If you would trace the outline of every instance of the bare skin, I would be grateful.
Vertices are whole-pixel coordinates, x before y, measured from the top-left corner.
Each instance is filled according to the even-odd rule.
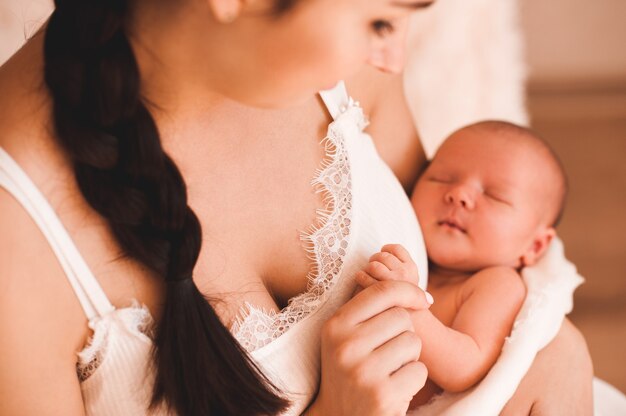
[[[330,119],[316,96],[296,108],[284,110],[255,110],[227,100],[214,104],[209,121],[201,111],[189,115],[191,128],[164,129],[164,136],[175,130],[189,142],[205,147],[181,147],[163,137],[166,148],[182,170],[189,188],[190,203],[203,225],[205,240],[195,274],[200,289],[225,301],[216,305],[225,323],[230,323],[244,301],[277,311],[290,298],[304,290],[310,265],[298,237],[298,231],[315,222],[315,209],[323,206],[321,198],[312,191],[309,182],[323,155],[319,142]],[[0,299],[0,334],[12,334],[9,342],[0,343],[0,402],[4,403],[0,413],[43,414],[80,414],[84,412],[75,368],[76,352],[82,349],[90,333],[81,308],[45,238],[20,205],[5,191],[0,189],[0,263],[2,267]],[[158,321],[163,295],[161,282],[143,266],[131,260],[115,260],[120,250],[102,219],[87,206],[77,189],[69,165],[50,134],[49,101],[41,85],[41,39],[36,39],[0,70],[0,109],[0,145],[12,155],[49,200],[113,304],[119,308],[128,307],[133,298],[146,305]],[[411,187],[420,165],[413,159],[424,160],[418,138],[407,117],[395,131],[384,128],[393,102],[403,102],[399,88],[385,97],[376,87],[367,91],[350,88],[371,115],[371,130],[382,155],[407,188]],[[552,369],[545,364],[565,352],[585,358],[584,344],[572,326],[567,323],[545,360],[537,359],[540,366],[531,372],[536,378],[526,390],[522,384],[510,414],[520,409],[542,408],[547,390],[530,389]],[[347,387],[355,373],[345,373],[331,352],[345,342],[351,327],[327,328],[339,319],[332,319],[322,335],[327,352],[322,356],[325,374],[339,374]],[[379,313],[372,306],[383,292],[385,299],[404,293],[404,306],[425,304],[422,293],[398,284],[367,290],[360,299],[371,317]],[[248,117],[258,140],[242,143],[238,139],[251,132],[243,131],[231,120],[244,114]],[[329,395],[320,394],[310,411],[329,415]],[[401,85],[398,77],[375,75],[371,85]],[[354,398],[364,397],[372,391],[358,386],[348,393]],[[570,393],[584,402],[578,409],[590,407],[590,396]],[[564,369],[563,377],[580,378],[581,370]],[[202,133],[209,127],[217,133],[208,141]],[[234,144],[248,147],[246,152],[233,151]],[[351,301],[340,312],[358,309]],[[258,222],[258,212],[263,212],[264,222]],[[322,393],[328,388],[328,382],[322,381]],[[388,105],[376,107],[377,99]],[[375,414],[377,403],[373,403],[370,411]],[[209,178],[220,178],[214,185]],[[202,164],[196,157],[203,154]],[[273,169],[279,163],[282,171]],[[239,174],[230,166],[238,166]]]
[[[318,97],[313,98],[295,109],[277,110],[256,110],[227,100],[213,108],[209,120],[198,120],[198,129],[181,132],[193,146],[183,147],[165,139],[166,148],[183,172],[189,188],[190,204],[202,223],[205,239],[194,277],[202,291],[223,300],[216,305],[225,323],[230,324],[245,301],[272,310],[279,310],[288,299],[304,291],[311,265],[299,239],[299,231],[316,222],[316,209],[324,207],[321,197],[313,191],[310,182],[324,155],[320,139],[324,137],[330,119]],[[0,380],[3,409],[19,408],[21,414],[81,414],[83,410],[78,380],[75,372],[76,352],[80,351],[91,334],[79,303],[45,238],[18,202],[4,190],[0,190],[2,238],[2,286],[8,288],[0,296],[0,332],[17,335],[16,341],[0,345],[3,372]],[[120,308],[128,307],[134,298],[146,305],[157,320],[163,295],[161,281],[134,260],[115,260],[120,250],[103,220],[86,204],[77,188],[65,156],[49,133],[49,101],[41,85],[41,37],[37,37],[0,70],[3,95],[0,102],[6,109],[0,122],[0,144],[28,174],[56,211],[114,306]],[[249,136],[250,132],[235,128],[231,118],[243,115],[254,125],[262,126],[254,132],[258,140],[243,143],[240,138]],[[403,306],[426,305],[420,290],[415,290]],[[208,141],[197,133],[209,129],[220,132],[219,140]],[[397,302],[393,287],[388,296],[392,305]],[[411,355],[419,357],[419,348],[412,348]],[[264,221],[258,222],[259,212],[263,212]],[[46,399],[32,401],[33,396]]]

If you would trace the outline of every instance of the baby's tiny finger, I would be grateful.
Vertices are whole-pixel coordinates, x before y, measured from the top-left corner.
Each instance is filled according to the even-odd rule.
[[[393,254],[389,252],[385,252],[381,251],[381,252],[376,253],[370,257],[370,262],[376,261],[381,263],[386,266],[390,270],[396,270],[404,266],[402,261]]]
[[[378,282],[378,280],[374,278],[367,273],[363,271],[358,271],[355,275],[355,280],[357,284],[364,288],[366,288]]]
[[[387,244],[381,248],[381,252],[387,252],[392,254],[399,259],[403,263],[413,262],[411,256],[404,246],[397,244]]]
[[[378,261],[371,261],[365,266],[364,271],[372,277],[379,280],[394,280],[393,274],[388,267],[384,264]]]

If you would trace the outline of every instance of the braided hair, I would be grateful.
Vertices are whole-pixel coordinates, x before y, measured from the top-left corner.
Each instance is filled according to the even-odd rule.
[[[157,127],[140,94],[141,81],[138,66],[125,30],[127,0],[55,0],[56,7],[46,27],[44,52],[45,62],[45,81],[52,97],[55,134],[70,158],[80,191],[90,206],[106,219],[124,254],[141,262],[166,281],[165,309],[155,331],[153,358],[155,382],[150,405],[153,409],[164,403],[170,410],[183,415],[244,415],[273,414],[285,409],[288,403],[257,367],[223,324],[206,298],[201,294],[191,276],[199,255],[202,239],[200,222],[188,204],[185,183],[175,163],[163,150]]]

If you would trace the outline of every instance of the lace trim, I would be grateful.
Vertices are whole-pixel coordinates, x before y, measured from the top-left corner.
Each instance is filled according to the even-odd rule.
[[[111,326],[116,323],[121,325],[133,334],[150,338],[153,325],[153,320],[149,311],[146,306],[140,306],[137,301],[134,301],[131,307],[115,310],[103,317],[98,317],[89,321],[89,327],[93,330],[93,334],[82,351],[78,353],[78,361],[76,365],[77,376],[80,382],[83,382],[93,375],[100,366],[106,356],[111,332]]]
[[[300,237],[312,262],[312,266],[308,275],[307,291],[289,300],[288,305],[279,312],[265,310],[246,303],[231,329],[235,337],[249,353],[272,342],[319,307],[325,300],[327,293],[334,285],[342,269],[347,251],[352,219],[352,187],[349,161],[345,147],[344,124],[336,123],[342,117],[350,117],[352,122],[361,130],[366,126],[367,122],[359,105],[350,99],[348,106],[343,108],[336,121],[330,124],[326,138],[322,142],[325,146],[326,155],[312,182],[317,193],[325,193],[324,200],[325,208],[317,211],[318,225],[314,225],[306,232],[302,232]]]

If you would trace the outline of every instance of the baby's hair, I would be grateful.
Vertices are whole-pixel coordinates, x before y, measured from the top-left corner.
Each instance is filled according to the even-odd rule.
[[[456,131],[471,129],[478,129],[487,131],[502,136],[509,138],[515,138],[527,141],[527,143],[533,146],[540,152],[544,153],[549,164],[559,182],[557,187],[558,193],[555,197],[554,201],[556,209],[550,225],[556,227],[562,219],[567,197],[569,190],[569,185],[567,176],[563,165],[557,154],[545,139],[529,128],[518,125],[507,121],[497,120],[485,120],[464,127]]]

